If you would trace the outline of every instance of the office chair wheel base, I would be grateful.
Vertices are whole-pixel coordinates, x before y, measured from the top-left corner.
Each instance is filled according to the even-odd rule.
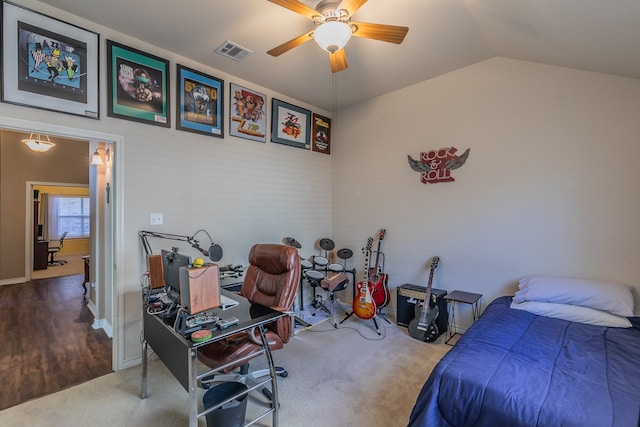
[[[276,374],[283,378],[289,377],[288,376],[288,372],[285,370],[281,371],[283,372],[279,372]]]

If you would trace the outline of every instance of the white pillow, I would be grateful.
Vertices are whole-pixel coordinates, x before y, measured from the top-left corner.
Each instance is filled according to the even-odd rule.
[[[612,282],[606,282],[574,278],[543,276],[530,276],[520,280],[519,289],[514,296],[514,302],[519,303],[526,301],[537,301],[576,305],[595,309],[626,317],[633,316],[634,302],[630,287],[623,284]]]
[[[575,305],[533,301],[527,301],[520,303],[513,301],[510,307],[516,309],[524,310],[538,315],[570,321],[600,326],[628,328],[632,326],[631,322],[625,317],[615,315],[602,311]]]

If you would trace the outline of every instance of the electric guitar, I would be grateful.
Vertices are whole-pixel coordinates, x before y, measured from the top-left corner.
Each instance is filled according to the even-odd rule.
[[[369,271],[371,292],[375,303],[378,308],[385,307],[390,301],[390,292],[388,286],[388,281],[389,277],[388,274],[384,273],[382,267],[379,263],[381,242],[384,238],[386,233],[386,229],[380,229],[378,236],[378,245],[376,255],[375,266]]]
[[[438,328],[435,322],[439,314],[439,309],[437,305],[431,306],[431,294],[433,275],[436,268],[439,262],[439,256],[434,256],[431,262],[429,279],[422,308],[416,302],[415,309],[415,318],[409,322],[408,331],[410,336],[418,340],[426,342],[431,342],[438,338],[439,332]]]
[[[373,238],[369,236],[367,246],[363,250],[365,260],[363,280],[356,285],[356,294],[354,297],[352,306],[353,312],[360,318],[366,320],[373,318],[377,312],[377,308],[370,291],[368,284],[369,260]]]

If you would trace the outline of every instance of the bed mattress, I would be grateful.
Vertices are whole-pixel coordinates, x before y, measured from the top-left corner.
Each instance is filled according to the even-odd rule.
[[[640,413],[640,330],[635,328],[614,328],[590,325],[545,317],[509,308],[512,297],[500,297],[492,302],[480,317],[436,366],[420,392],[410,417],[409,426],[415,427],[458,426],[579,426],[638,426]]]

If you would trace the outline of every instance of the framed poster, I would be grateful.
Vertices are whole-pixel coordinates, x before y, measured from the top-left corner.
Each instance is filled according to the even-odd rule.
[[[99,119],[99,38],[98,34],[8,2],[2,1],[2,101],[15,104]]]
[[[230,124],[229,131],[231,135],[265,143],[266,141],[266,122],[267,124],[266,105],[267,97],[263,94],[246,88],[231,82],[230,87]]]
[[[176,108],[177,114],[176,129],[187,131],[223,138],[224,134],[223,120],[224,90],[224,81],[178,64],[177,69],[177,94]]]
[[[306,149],[310,149],[311,113],[309,110],[272,98],[272,114],[271,141],[274,142]]]
[[[315,113],[313,113],[312,128],[312,151],[319,152],[326,154],[330,154],[331,142],[331,119]]]
[[[166,127],[170,127],[169,100],[169,61],[107,39],[108,116]]]

